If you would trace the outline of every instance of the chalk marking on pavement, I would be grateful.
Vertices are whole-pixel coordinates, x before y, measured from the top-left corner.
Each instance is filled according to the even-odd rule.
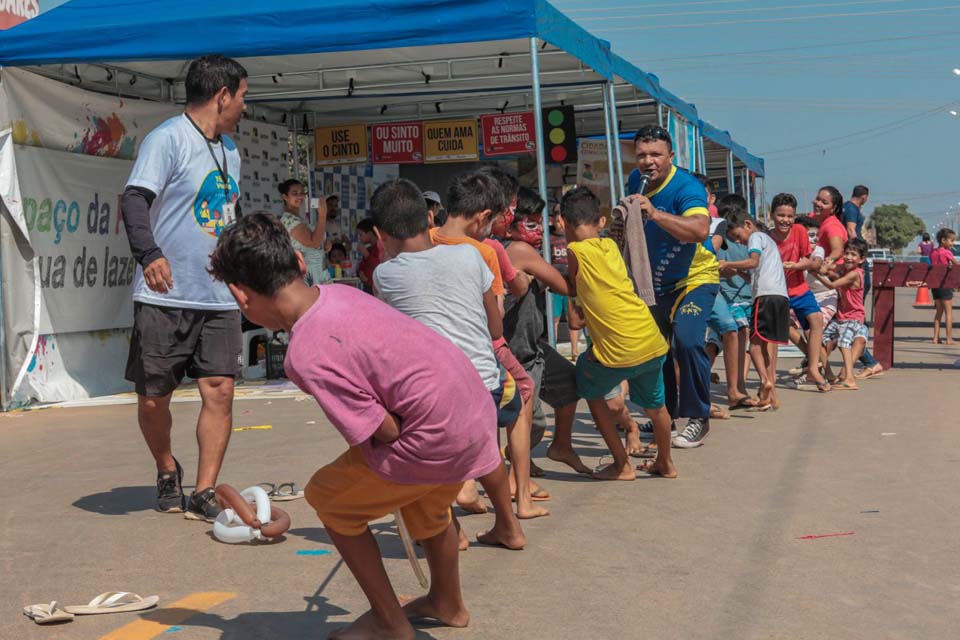
[[[315,549],[313,550],[297,550],[295,555],[302,556],[318,556],[327,555],[331,553],[329,550],[321,549]]]
[[[817,539],[837,537],[846,536],[850,536],[855,535],[855,532],[844,532],[840,533],[836,533],[816,535],[809,535],[803,536],[796,538],[799,540],[812,540]]]
[[[223,592],[202,592],[192,594],[156,611],[149,612],[142,618],[117,629],[101,637],[100,640],[150,640],[197,615],[235,597],[237,593]]]
[[[272,425],[260,425],[256,426],[248,426],[236,427],[232,430],[235,432],[253,430],[272,430]]]

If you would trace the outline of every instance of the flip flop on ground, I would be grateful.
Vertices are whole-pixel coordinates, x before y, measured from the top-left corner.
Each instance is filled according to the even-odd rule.
[[[57,601],[53,601],[48,604],[35,604],[27,606],[23,608],[23,613],[37,624],[42,625],[73,621],[74,615],[63,610]]]
[[[130,592],[120,592],[114,591],[104,593],[97,596],[86,605],[65,606],[63,610],[69,614],[84,615],[90,615],[139,611],[155,607],[159,601],[159,596],[154,595],[144,598],[137,594]]]

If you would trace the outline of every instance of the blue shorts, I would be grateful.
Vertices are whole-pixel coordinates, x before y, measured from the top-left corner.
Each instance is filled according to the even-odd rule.
[[[587,400],[603,399],[615,388],[619,390],[620,383],[624,380],[628,381],[631,401],[645,409],[657,409],[665,405],[665,392],[663,378],[664,355],[632,367],[617,368],[607,367],[595,359],[591,350],[583,353],[579,356],[576,367],[578,395]]]
[[[567,309],[568,297],[554,293],[551,293],[553,312],[553,318],[555,319],[559,318],[565,314]]]
[[[708,327],[716,333],[720,335],[737,331],[739,327],[732,314],[731,308],[722,295],[716,295],[711,313],[707,322]]]
[[[821,313],[821,309],[813,293],[809,289],[805,292],[797,296],[793,296],[789,297],[789,302],[790,308],[794,313],[800,325],[803,330],[809,330],[809,325],[807,318],[809,315]]]
[[[747,303],[738,303],[728,304],[729,311],[738,330],[751,327],[752,304],[748,302]],[[722,351],[722,338],[720,334],[716,332],[712,326],[708,325],[706,342],[717,346],[718,351]]]

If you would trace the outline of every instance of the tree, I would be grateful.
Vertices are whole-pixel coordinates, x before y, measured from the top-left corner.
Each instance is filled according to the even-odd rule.
[[[875,230],[878,245],[882,248],[889,248],[893,253],[898,253],[918,236],[926,231],[926,226],[923,220],[909,212],[907,204],[896,205],[884,204],[875,208],[867,226]]]

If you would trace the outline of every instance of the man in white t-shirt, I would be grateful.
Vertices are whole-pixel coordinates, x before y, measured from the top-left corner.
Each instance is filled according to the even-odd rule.
[[[240,313],[227,287],[210,276],[206,269],[222,229],[236,219],[241,159],[235,144],[225,133],[233,131],[244,113],[248,74],[238,62],[219,55],[208,55],[192,61],[185,80],[186,102],[185,112],[162,123],[144,139],[122,198],[123,219],[133,255],[139,263],[134,286],[135,317],[125,378],[135,383],[140,428],[157,465],[157,510],[165,512],[184,512],[188,519],[211,521],[221,512],[213,493],[231,432],[234,379],[239,372],[242,346]],[[202,405],[197,426],[199,461],[195,492],[186,501],[182,489],[183,470],[172,454],[170,399],[185,375],[197,379]]]

